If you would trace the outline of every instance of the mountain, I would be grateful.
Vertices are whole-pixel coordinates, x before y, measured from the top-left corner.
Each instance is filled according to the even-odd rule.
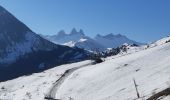
[[[160,100],[158,99],[165,100],[170,100],[170,94],[169,92],[163,93],[160,92],[167,89],[169,89],[169,85],[170,61],[169,63],[170,55],[170,37],[166,37],[168,38],[165,38],[155,42],[155,44],[159,44],[157,46],[146,49],[141,50],[138,52],[128,54],[124,55],[119,55],[108,58],[109,60],[106,61],[100,64],[97,64],[93,66],[80,69],[71,74],[62,85],[58,86],[61,87],[57,89],[57,93],[55,98],[65,100],[70,97],[73,99],[78,100],[86,100],[90,98],[92,100]],[[134,80],[137,85],[137,89],[139,93],[140,98],[137,98],[137,94],[135,89]],[[154,95],[156,99],[147,99],[152,96]]]
[[[82,48],[86,50],[93,51],[97,49],[97,50],[101,51],[105,50],[105,47],[97,42],[93,39],[85,35],[82,29],[79,30],[81,31],[77,31],[74,27],[71,32],[69,33],[71,34],[66,34],[64,31],[64,30],[59,31],[58,34],[49,36],[49,35],[46,36],[40,35],[52,42],[58,44],[65,45],[71,47],[77,47]]]
[[[45,38],[54,43],[64,45],[71,47],[76,47],[91,51],[103,51],[108,49],[109,48],[115,48],[120,46],[124,44],[124,43],[131,44],[141,45],[142,44],[135,41],[128,39],[127,37],[120,34],[114,35],[112,33],[104,36],[102,36],[98,34],[94,39],[89,37],[85,35],[82,29],[79,30],[81,31],[77,31],[74,27],[71,32],[70,33],[70,34],[65,33],[64,30],[59,31],[58,34],[54,35],[45,35],[47,36],[40,35],[44,38]]]
[[[36,73],[32,75],[20,77],[19,78],[0,83],[0,99],[5,100],[24,100],[22,99],[29,100],[44,100],[44,98],[49,92],[53,95],[50,99],[73,100],[148,100],[148,98],[168,88],[170,83],[169,75],[170,71],[170,61],[169,63],[170,55],[170,37],[167,37],[153,43],[151,44],[157,44],[153,47],[144,48],[148,46],[147,45],[139,47],[130,47],[127,54],[120,54],[106,58],[105,61],[99,64],[92,65],[90,60],[85,61],[71,64],[62,65],[40,73]],[[134,83],[134,79],[135,79],[137,86],[139,92],[140,98],[137,98],[136,90]],[[159,98],[161,100],[169,100],[170,96],[166,95]],[[137,48],[138,52],[134,52]],[[152,100],[159,100],[157,99],[149,99]]]
[[[16,18],[10,13],[7,10],[0,6],[0,81],[3,80],[14,78],[18,76],[27,74],[35,72],[40,70],[45,69],[64,63],[66,63],[83,59],[87,57],[86,53],[84,50],[76,48],[71,48],[64,46],[57,45],[43,38],[36,34],[24,24]]]
[[[124,43],[131,44],[141,45],[142,44],[135,41],[129,39],[125,36],[120,34],[115,35],[111,33],[103,36],[99,34],[97,36],[96,34],[95,41],[96,41],[102,45],[103,45],[107,48],[115,48],[120,46],[124,44]]]
[[[62,44],[67,43],[71,41],[77,41],[81,38],[86,36],[84,34],[82,31],[78,32],[77,31],[74,27],[71,32],[69,33],[71,34],[66,34],[64,30],[59,31],[58,34],[50,36],[47,35],[45,38],[49,39],[49,40],[58,44]]]

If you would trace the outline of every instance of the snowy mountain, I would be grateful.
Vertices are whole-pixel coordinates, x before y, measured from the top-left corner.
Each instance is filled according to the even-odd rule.
[[[70,34],[66,34],[63,30],[57,33],[59,34],[55,35],[45,35],[47,36],[40,35],[43,37],[54,43],[64,45],[71,47],[76,47],[74,46],[85,49],[86,50],[93,51],[100,50],[98,51],[103,51],[107,49],[108,48],[115,48],[120,46],[124,44],[124,43],[131,44],[141,45],[141,43],[136,42],[127,38],[127,37],[120,34],[116,35],[110,34],[104,36],[98,35],[94,38],[95,39],[89,37],[84,34],[83,30],[81,30],[78,32],[74,27]]]
[[[41,66],[41,69],[45,69],[60,64],[78,60],[83,59],[87,56],[86,55],[85,51],[77,48],[71,48],[64,46],[57,45],[43,38],[36,34],[31,30],[24,24],[17,19],[10,13],[2,7],[0,5],[0,81],[6,79],[14,77],[25,74],[26,73],[31,73],[39,70]]]
[[[130,48],[126,54],[119,54],[115,56],[109,57],[105,59],[105,62],[98,64],[94,65],[93,66],[89,60],[81,62],[70,64],[62,65],[40,73],[36,73],[32,75],[28,76],[24,76],[16,79],[5,82],[0,82],[0,99],[5,100],[3,99],[11,100],[9,99],[16,100],[23,100],[21,99],[30,100],[43,100],[45,96],[49,93],[57,99],[68,100],[72,99],[73,100],[146,100],[151,96],[169,87],[170,82],[169,78],[170,68],[170,61],[169,63],[170,55],[170,37],[168,37],[155,42],[152,44],[160,44],[153,47],[144,48],[148,46]],[[139,93],[141,98],[137,98],[136,92],[133,79],[135,79]],[[169,100],[170,96],[163,96],[161,100]],[[136,53],[133,49],[137,49]]]
[[[170,65],[169,61],[170,57],[170,42],[162,43],[165,39],[159,41],[160,45],[153,47],[155,48],[150,48],[136,52],[136,53],[129,54],[122,56],[118,56],[112,57],[106,61],[100,64],[83,68],[76,71],[67,78],[65,82],[60,87],[56,93],[56,98],[57,98],[65,100],[70,97],[74,99],[75,100],[86,100],[90,98],[92,100],[146,100],[151,96],[167,88],[169,88],[169,81]],[[137,97],[133,79],[135,79],[136,83],[138,87],[139,94],[141,98],[137,99]],[[170,98],[165,96],[160,99],[161,100],[169,100]],[[169,38],[165,38],[170,41],[170,36]],[[157,100],[159,99],[155,99],[153,100]]]
[[[149,47],[153,47],[158,46],[164,44],[168,42],[170,42],[170,36],[168,36],[166,37],[152,43],[147,46]]]
[[[113,48],[118,47],[124,44],[124,43],[131,44],[141,45],[142,44],[135,41],[128,39],[127,37],[120,34],[115,35],[111,33],[109,34],[104,36],[100,35],[101,34],[96,35],[95,40],[99,43],[103,45],[107,48]]]
[[[74,28],[73,28],[70,34],[66,34],[64,30],[59,31],[58,34],[50,36],[46,35],[48,36],[44,37],[52,41],[53,42],[57,43],[58,44],[62,44],[67,43],[71,41],[75,41],[75,42],[79,40],[81,38],[85,37],[85,36],[82,30],[81,29],[78,33],[77,30]]]
[[[42,36],[52,42],[56,43],[57,44],[65,45],[71,47],[75,47],[84,48],[82,49],[93,51],[97,49],[100,51],[106,50],[105,49],[105,47],[97,42],[93,39],[85,35],[82,29],[79,30],[81,31],[77,31],[74,27],[71,32],[69,33],[71,34],[66,34],[63,30],[59,32],[58,33],[57,35],[53,35],[49,36],[50,35],[44,36]]]

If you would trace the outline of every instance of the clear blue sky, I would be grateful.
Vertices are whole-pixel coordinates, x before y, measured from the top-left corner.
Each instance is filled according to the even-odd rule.
[[[44,34],[56,34],[59,30],[64,29],[67,33],[74,27],[78,29],[82,28],[88,36],[94,37],[96,33],[97,34],[105,34],[112,33],[116,34],[120,33],[127,36],[132,39],[142,42],[148,42],[153,41],[165,36],[170,35],[170,0],[0,0],[0,4],[4,7],[33,30],[34,32]]]

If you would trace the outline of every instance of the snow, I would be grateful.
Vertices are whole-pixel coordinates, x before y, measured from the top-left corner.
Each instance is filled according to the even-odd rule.
[[[53,41],[52,42],[57,44],[64,45],[71,47],[76,47],[74,46],[85,49],[86,50],[92,51],[96,49],[99,49],[101,51],[105,50],[106,48],[102,45],[98,43],[94,40],[91,38],[87,36],[85,36],[81,34],[77,33],[78,34],[70,34],[72,35],[68,34],[64,35],[61,37],[60,35],[60,40],[58,36],[50,36],[46,37],[49,41]]]
[[[127,53],[121,53],[118,55],[106,58],[104,62],[99,64],[86,66],[76,70],[65,79],[58,89],[56,96],[57,99],[66,100],[70,100],[70,98],[77,100],[141,100],[146,99],[152,95],[165,89],[170,86],[170,61],[169,63],[170,57],[170,43],[166,43],[161,40],[154,43],[159,45],[152,47],[145,48],[147,46],[135,47],[129,47]],[[61,76],[67,69],[79,67],[87,64],[92,62],[88,60],[86,61],[70,64],[62,65],[40,73],[36,73],[28,76],[24,76],[19,78],[0,83],[0,99],[15,100],[43,100],[44,97],[49,91],[53,85]],[[142,98],[141,99],[137,99],[136,93],[133,81],[134,78],[138,86],[139,93]],[[169,100],[169,96],[162,98],[161,100]]]
[[[0,100],[34,100],[43,100],[44,96],[46,95],[50,88],[53,84],[65,71],[66,70],[74,67],[78,67],[86,64],[90,62],[92,62],[87,60],[82,62],[71,64],[62,65],[46,71],[40,73],[36,73],[28,76],[24,76],[13,80],[10,80],[6,82],[1,82],[0,85]],[[4,90],[3,88],[4,86]]]
[[[72,41],[69,41],[69,42],[62,44],[70,47],[75,47],[76,42]]]
[[[168,97],[164,97],[163,99],[160,100],[170,100],[170,96],[166,96]]]
[[[135,53],[120,57],[119,58],[113,59],[108,60],[103,63],[99,64],[89,67],[87,67],[80,69],[71,75],[63,84],[60,88],[56,97],[57,98],[64,100],[69,100],[70,97],[76,100],[127,100],[131,100],[136,99],[136,95],[135,88],[133,83],[133,79],[135,79],[138,85],[139,92],[142,97],[145,96],[145,99],[152,95],[152,93],[157,92],[158,92],[163,89],[169,87],[170,75],[169,77],[170,71],[170,65],[169,61],[170,57],[170,44],[167,44],[152,48]]]
[[[170,36],[168,36],[166,37],[161,39],[149,45],[151,47],[153,47],[161,45],[167,42],[168,41],[170,41]]]
[[[87,39],[82,38],[78,41],[81,42],[87,41]]]

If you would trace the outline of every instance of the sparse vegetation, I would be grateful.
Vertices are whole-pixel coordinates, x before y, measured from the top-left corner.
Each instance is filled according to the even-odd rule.
[[[31,99],[31,95],[32,96],[30,92],[26,92],[26,96],[30,99]]]
[[[99,63],[103,62],[102,57],[103,57],[101,51],[100,53],[99,49],[95,48],[93,52],[92,54],[91,52],[90,59],[95,61],[95,63]]]
[[[104,52],[103,53],[104,57],[106,57],[116,55],[119,53],[121,52],[119,51],[121,51],[119,47],[115,48],[113,48]]]
[[[5,87],[3,86],[2,85],[1,90],[5,90]]]
[[[169,43],[170,41],[170,40],[167,40],[166,43]]]
[[[158,100],[158,98],[162,98],[161,97],[170,95],[170,88],[168,88],[166,89],[161,91],[157,93],[156,93],[146,100]]]

